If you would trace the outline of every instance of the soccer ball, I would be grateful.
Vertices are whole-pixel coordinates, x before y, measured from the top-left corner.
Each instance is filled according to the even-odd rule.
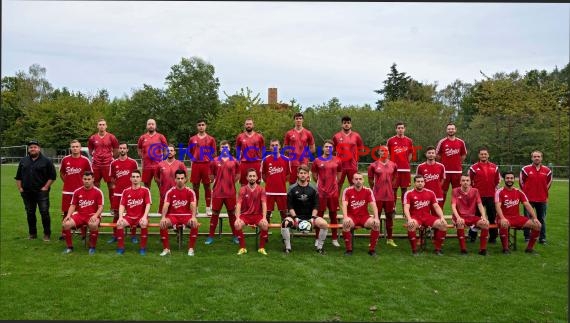
[[[305,220],[301,220],[298,225],[298,229],[303,232],[307,232],[310,231],[312,226],[310,221]]]

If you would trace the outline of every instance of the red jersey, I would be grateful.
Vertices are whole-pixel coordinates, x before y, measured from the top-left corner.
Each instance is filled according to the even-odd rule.
[[[134,219],[140,219],[144,214],[145,209],[147,204],[152,204],[150,190],[145,187],[140,187],[134,190],[131,186],[123,191],[123,195],[119,204],[125,206],[126,217]]]
[[[456,209],[460,216],[472,215],[470,216],[476,215],[477,205],[482,202],[478,189],[470,187],[468,191],[464,192],[461,187],[457,187],[452,190],[452,201],[451,203],[456,205]]]
[[[268,155],[262,160],[261,165],[261,173],[264,178],[266,194],[269,195],[287,195],[287,189],[286,187],[287,177],[290,173],[290,162],[281,157],[275,159],[273,155]]]
[[[295,158],[290,160],[292,166],[307,165],[310,159],[306,157],[301,158],[302,155],[303,157],[303,153],[306,149],[306,155],[311,154],[310,150],[310,146],[315,144],[314,138],[312,132],[304,128],[298,131],[294,128],[285,133],[284,143],[284,147],[289,146],[294,147]],[[293,157],[292,154],[288,156]]]
[[[92,171],[91,163],[90,163],[89,159],[81,155],[78,157],[73,157],[70,155],[66,155],[62,160],[60,166],[60,174],[63,179],[64,184],[62,190],[63,194],[67,194],[71,195],[77,189],[83,186],[82,176],[85,171]]]
[[[191,203],[195,203],[196,199],[195,192],[190,188],[185,186],[183,189],[179,189],[175,186],[168,190],[165,196],[165,203],[169,203],[169,207],[166,215],[184,216],[193,215],[192,212]]]
[[[225,160],[225,161],[221,158],[215,158],[217,159],[210,162],[210,169],[211,173],[214,177],[214,181],[212,191],[212,198],[236,198],[235,181],[236,176],[240,174],[239,163],[234,158]]]
[[[159,186],[161,195],[165,194],[168,190],[176,185],[175,178],[175,173],[178,169],[183,170],[187,177],[187,170],[185,164],[179,160],[175,159],[171,163],[166,160],[161,161],[158,165],[157,171],[158,171],[159,182]]]
[[[387,159],[385,164],[379,159],[372,163],[368,168],[368,179],[376,201],[394,201],[394,195],[393,191],[392,184],[397,175],[397,164]]]
[[[91,153],[92,157],[93,166],[100,167],[108,166],[113,159],[113,150],[118,148],[119,144],[117,138],[112,134],[108,132],[102,137],[97,133],[93,134],[88,141],[88,149]]]
[[[167,146],[167,141],[165,136],[157,132],[155,132],[152,136],[147,133],[140,136],[137,145],[138,149],[142,149],[142,164],[144,169],[154,168],[162,160],[162,156],[160,154],[160,145],[161,143],[166,150]],[[149,156],[149,149],[151,150]]]
[[[410,206],[409,213],[410,211],[410,216],[422,216],[431,215],[430,209],[432,205],[438,203],[434,192],[428,189],[422,189],[422,191],[419,191],[414,188],[414,189],[407,191],[404,195],[404,200],[403,204],[409,204]]]
[[[438,200],[443,200],[443,191],[441,185],[444,178],[445,180],[445,168],[443,164],[436,162],[433,164],[428,164],[426,161],[417,166],[416,174],[424,176],[425,184],[424,188],[431,190],[435,193]]]
[[[217,149],[216,146],[216,142],[215,138],[207,134],[203,137],[201,137],[197,134],[189,138],[188,147],[188,153],[193,156],[192,163],[209,163],[213,158],[216,154]],[[212,156],[212,158],[209,157]]]
[[[527,196],[530,202],[539,202],[546,203],[548,200],[548,192],[553,179],[552,172],[548,167],[542,165],[537,169],[532,163],[522,168],[519,178],[520,187]]]
[[[398,167],[398,172],[410,172],[410,165],[409,161],[413,153],[413,140],[406,136],[399,137],[397,136],[393,136],[387,140],[387,146],[390,156],[390,160],[396,163]]]
[[[97,212],[97,210],[100,205],[104,205],[104,200],[102,191],[98,188],[94,186],[90,189],[85,189],[83,186],[74,191],[72,199],[70,204],[75,206],[75,211],[81,215],[90,216]]]
[[[469,175],[472,181],[472,187],[477,188],[479,191],[482,197],[493,197],[495,193],[495,190],[501,179],[498,167],[494,163],[488,162],[483,163],[478,161],[469,168]]]
[[[436,155],[440,156],[440,161],[445,167],[447,173],[462,173],[462,161],[461,156],[466,155],[467,153],[466,146],[463,140],[455,137],[455,140],[451,140],[446,137],[439,141],[436,147]]]
[[[527,196],[523,192],[516,188],[508,189],[502,187],[497,190],[495,194],[495,203],[501,202],[501,209],[504,217],[508,217],[519,216],[519,204],[522,202],[528,202]]]
[[[124,161],[118,158],[112,161],[109,168],[109,176],[113,179],[115,184],[114,193],[115,196],[120,196],[125,188],[131,187],[131,183],[130,179],[132,171],[138,169],[138,163],[133,158],[127,157]]]
[[[341,161],[335,157],[331,156],[329,160],[322,160],[319,158],[315,159],[312,164],[311,171],[317,175],[317,185],[319,198],[334,198],[338,199],[339,189],[338,187],[337,174],[342,171],[341,165]]]
[[[334,135],[332,139],[333,143],[337,156],[341,158],[341,165],[342,169],[357,170],[359,157],[358,151],[359,147],[364,146],[363,141],[361,137],[358,133],[354,131],[350,131],[349,134],[345,134],[343,131],[339,131]]]
[[[266,194],[264,188],[256,184],[252,190],[248,184],[241,187],[238,194],[237,203],[241,204],[240,211],[240,216],[258,216],[263,214],[262,209],[262,202],[266,202]]]
[[[375,202],[374,195],[371,189],[363,186],[360,190],[356,190],[355,186],[350,186],[343,191],[343,195],[342,200],[348,202],[347,209],[347,216],[352,217],[362,217],[369,216],[368,205],[371,202]]]
[[[265,146],[263,136],[257,132],[253,132],[251,136],[250,136],[243,132],[236,137],[236,151],[242,162],[248,162],[261,161],[262,157],[263,150]]]

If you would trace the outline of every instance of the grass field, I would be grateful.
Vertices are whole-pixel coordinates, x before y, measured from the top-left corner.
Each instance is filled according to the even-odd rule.
[[[568,322],[568,181],[557,181],[552,187],[547,219],[547,245],[537,245],[538,256],[525,255],[523,236],[519,234],[519,249],[508,256],[501,254],[500,244],[489,246],[489,256],[483,257],[476,254],[478,244],[468,244],[469,256],[460,256],[456,238],[448,238],[444,246],[445,256],[439,257],[427,252],[412,258],[408,239],[397,239],[398,248],[387,247],[384,240],[379,241],[378,257],[372,258],[366,254],[368,238],[356,237],[353,257],[343,257],[344,248],[334,248],[327,239],[327,256],[320,256],[314,252],[313,239],[295,237],[292,241],[294,252],[288,256],[283,255],[279,231],[272,231],[267,248],[269,257],[255,253],[253,236],[247,238],[249,254],[237,257],[237,246],[226,236],[209,246],[204,245],[204,235],[198,238],[195,257],[188,257],[184,250],[178,251],[172,235],[173,255],[163,258],[158,255],[162,249],[158,235],[152,235],[149,239],[147,256],[143,257],[136,252],[139,247],[126,242],[127,252],[122,256],[115,254],[115,245],[106,244],[109,235],[100,235],[97,254],[90,257],[78,237],[74,238],[75,253],[63,256],[64,243],[56,240],[60,229],[60,204],[61,180],[56,181],[51,192],[52,241],[27,240],[27,228],[24,208],[13,179],[17,167],[1,165],[0,268],[0,320],[197,320],[332,321],[385,321]],[[154,213],[158,204],[157,187],[153,187]],[[403,233],[402,222],[396,222],[395,231]],[[41,235],[41,226],[38,213],[38,228]],[[201,231],[208,229],[204,220]]]

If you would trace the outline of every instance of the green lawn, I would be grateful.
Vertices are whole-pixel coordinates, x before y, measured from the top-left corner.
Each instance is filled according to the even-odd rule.
[[[165,258],[158,256],[162,248],[157,235],[150,236],[147,257],[136,254],[137,247],[127,242],[125,256],[115,255],[115,245],[106,244],[109,235],[101,235],[96,255],[90,257],[78,237],[74,240],[76,251],[70,255],[62,255],[64,243],[56,240],[49,242],[27,240],[27,228],[24,208],[13,179],[16,167],[3,164],[1,168],[0,267],[0,320],[212,320],[321,321],[456,321],[496,322],[531,321],[568,322],[568,181],[556,181],[552,188],[547,220],[548,245],[537,245],[538,257],[523,253],[524,240],[519,234],[519,249],[508,256],[502,255],[500,245],[490,245],[488,257],[476,255],[477,245],[469,244],[469,256],[459,256],[457,239],[450,238],[445,241],[443,258],[427,253],[412,258],[407,239],[397,239],[398,248],[389,248],[380,239],[377,259],[366,255],[368,238],[356,237],[353,257],[343,257],[344,248],[335,249],[327,239],[327,256],[320,256],[314,252],[313,239],[295,237],[292,242],[294,251],[290,256],[282,255],[279,230],[272,231],[267,249],[270,256],[266,257],[255,253],[253,236],[247,239],[249,254],[239,257],[235,254],[238,248],[230,242],[230,236],[225,236],[209,246],[204,245],[204,236],[199,236],[195,257],[188,257],[184,250],[178,251],[172,235],[173,255]],[[52,235],[57,238],[59,230],[61,182],[58,178],[51,194]],[[153,200],[158,204],[157,187],[152,186]],[[396,232],[404,233],[401,222],[396,222]],[[201,231],[208,229],[204,220]],[[428,242],[429,251],[434,247]]]

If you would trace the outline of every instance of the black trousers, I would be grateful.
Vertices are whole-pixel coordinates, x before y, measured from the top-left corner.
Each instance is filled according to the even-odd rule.
[[[37,220],[36,215],[36,208],[39,208],[39,212],[40,212],[44,235],[51,235],[51,221],[49,213],[49,208],[50,204],[49,199],[49,191],[24,191],[26,192],[21,192],[21,194],[24,204],[26,212],[29,231],[29,235],[37,235],[37,228],[36,224]]]
[[[496,210],[495,206],[494,197],[481,197],[482,203],[484,207],[490,224],[494,224],[495,222],[496,214]],[[496,241],[498,234],[498,229],[489,229],[489,241]]]

